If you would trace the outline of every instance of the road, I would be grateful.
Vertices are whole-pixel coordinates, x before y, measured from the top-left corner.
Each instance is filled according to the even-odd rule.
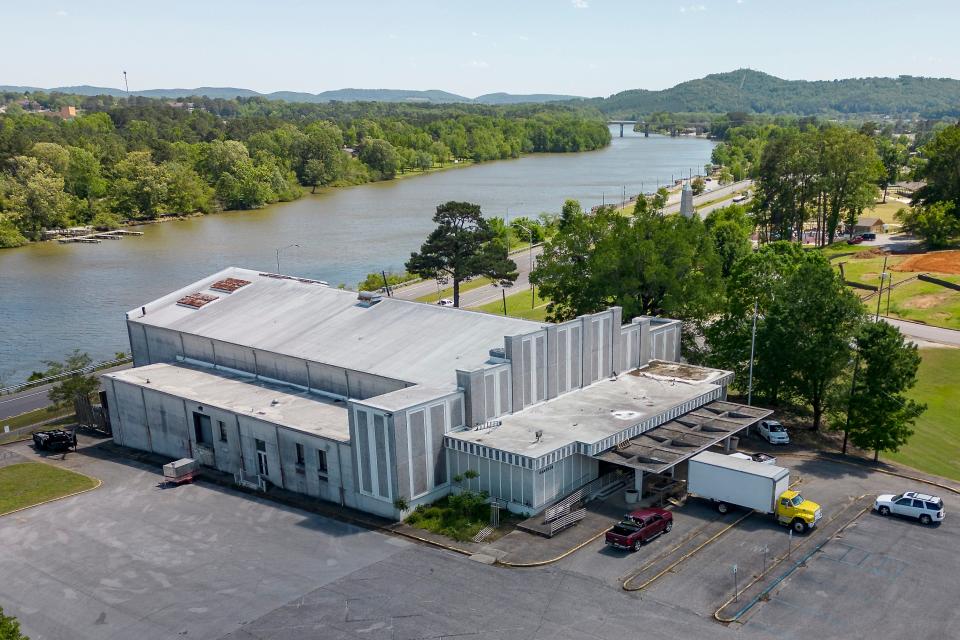
[[[891,318],[882,318],[888,323],[898,328],[906,336],[928,342],[933,342],[960,347],[960,331],[913,322],[899,320]]]
[[[32,411],[46,407],[52,404],[48,395],[54,384],[48,384],[31,388],[22,392],[0,397],[0,421]],[[129,368],[131,363],[118,366],[96,372],[98,376],[113,371]]]
[[[516,262],[518,270],[518,278],[512,287],[507,288],[507,295],[529,289],[529,275],[531,268],[531,264],[535,265],[538,258],[542,251],[542,246],[538,245],[533,247],[532,252],[528,249],[512,252],[511,257]],[[460,307],[464,308],[479,306],[502,298],[501,287],[491,284],[461,293]],[[406,300],[414,300],[426,295],[433,295],[432,302],[436,302],[437,288],[436,282],[432,280],[420,282],[393,290],[395,297]]]

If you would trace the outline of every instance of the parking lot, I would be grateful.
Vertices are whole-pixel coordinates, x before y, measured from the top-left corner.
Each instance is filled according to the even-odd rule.
[[[174,637],[215,638],[323,584],[328,583],[407,548],[409,543],[205,483],[161,489],[159,470],[125,460],[103,460],[81,452],[67,454],[65,465],[103,479],[103,486],[91,492],[0,518],[0,607],[21,620],[24,632],[34,640],[105,638],[168,639]],[[31,448],[22,443],[12,448],[28,459],[37,459]],[[58,464],[59,455],[48,460]]]
[[[476,638],[746,638],[951,637],[960,622],[954,606],[960,532],[951,512],[941,526],[930,527],[866,513],[814,555],[732,625],[715,622],[713,613],[733,592],[731,566],[737,563],[741,580],[762,571],[764,547],[769,561],[786,548],[788,532],[763,516],[733,512],[723,517],[696,500],[675,511],[675,529],[634,554],[606,549],[599,540],[556,564],[534,569],[509,569],[479,564],[459,555],[367,531],[202,482],[173,489],[159,489],[159,470],[122,459],[106,459],[82,451],[49,461],[99,476],[105,484],[96,491],[0,518],[0,606],[19,618],[32,640],[71,638],[306,638],[435,638],[457,636]],[[805,494],[824,505],[825,521],[837,514],[853,519],[858,510],[844,511],[852,497],[912,487],[910,482],[835,463],[784,458]],[[693,548],[698,550],[638,592],[622,590],[622,580],[640,572],[643,582]],[[806,553],[799,537],[794,539],[796,555]],[[16,445],[22,456],[35,456],[26,445]],[[957,501],[945,493],[948,512]]]

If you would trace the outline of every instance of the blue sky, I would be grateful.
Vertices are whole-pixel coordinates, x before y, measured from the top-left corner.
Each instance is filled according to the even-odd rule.
[[[397,1],[211,0],[28,2],[0,0],[4,53],[0,58],[0,84],[51,86],[81,84],[122,87],[122,70],[128,70],[131,89],[234,85],[261,91],[292,90],[313,92],[346,87],[424,89],[443,89],[470,96],[496,91],[566,93],[593,96],[634,88],[660,89],[709,73],[749,67],[791,79],[818,79],[905,74],[960,78],[960,47],[955,30],[960,22],[960,2],[909,0],[632,0]]]

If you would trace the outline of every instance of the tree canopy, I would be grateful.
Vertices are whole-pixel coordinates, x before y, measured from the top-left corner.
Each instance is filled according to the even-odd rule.
[[[480,106],[361,103],[298,104],[256,99],[229,100],[200,98],[171,105],[157,99],[30,94],[31,104],[46,110],[73,103],[81,108],[80,116],[63,121],[48,111],[28,112],[18,106],[0,115],[0,248],[39,239],[43,230],[78,224],[114,227],[124,220],[143,220],[228,209],[248,209],[301,197],[303,187],[317,188],[391,179],[403,171],[422,171],[457,160],[478,162],[516,157],[524,153],[576,151],[600,148],[610,142],[609,130],[597,113],[553,105]],[[13,105],[14,94],[3,93],[0,101]]]
[[[438,206],[433,221],[438,225],[423,244],[420,251],[412,253],[405,266],[408,271],[423,278],[441,279],[448,278],[452,281],[454,306],[459,308],[460,296],[460,284],[466,279],[477,276],[485,276],[500,282],[514,282],[518,276],[516,264],[509,258],[507,245],[501,242],[487,220],[482,215],[480,206],[472,203],[451,201]]]

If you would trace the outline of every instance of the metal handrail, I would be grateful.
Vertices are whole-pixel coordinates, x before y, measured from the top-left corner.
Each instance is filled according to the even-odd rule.
[[[0,388],[0,396],[5,395],[30,388],[50,383],[79,374],[91,373],[101,369],[128,363],[132,362],[132,358],[128,357],[93,364],[83,368],[69,371],[59,374],[2,388]]]

